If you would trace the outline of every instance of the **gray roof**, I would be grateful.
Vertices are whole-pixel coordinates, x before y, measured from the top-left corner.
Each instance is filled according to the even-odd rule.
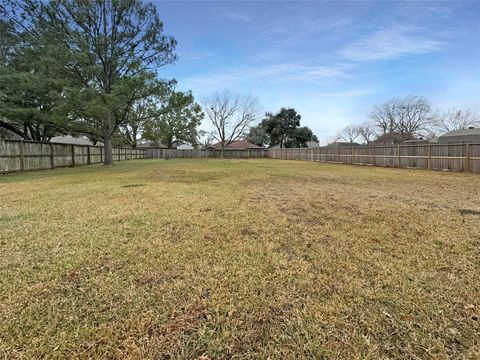
[[[86,137],[84,136],[74,137],[70,135],[64,135],[62,136],[56,136],[51,138],[50,142],[55,143],[67,144],[80,145],[93,145],[92,141]],[[96,145],[100,144],[102,143],[96,143],[98,144]]]
[[[471,129],[466,129],[451,131],[444,134],[438,137],[438,143],[480,143],[480,128],[475,128]]]
[[[464,129],[451,131],[444,134],[440,135],[440,137],[449,136],[447,137],[454,136],[459,136],[476,135],[480,135],[480,128],[472,128],[474,129],[467,128],[469,129]]]
[[[423,139],[409,139],[411,140],[406,140],[401,142],[401,144],[418,144],[427,143],[430,141]]]
[[[168,147],[164,144],[161,142],[146,142],[137,145],[137,148],[154,148],[167,149]]]
[[[329,144],[325,146],[330,148],[335,147],[358,147],[362,146],[362,145],[356,142],[351,142],[353,143],[347,142],[336,141]]]

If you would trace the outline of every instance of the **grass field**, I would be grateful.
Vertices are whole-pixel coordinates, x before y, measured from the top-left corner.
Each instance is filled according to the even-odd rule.
[[[480,358],[480,175],[392,169],[274,160],[178,160],[143,160],[118,163],[111,168],[95,166],[4,176],[0,177],[0,356],[6,359],[61,358],[180,358],[184,359],[405,358]]]

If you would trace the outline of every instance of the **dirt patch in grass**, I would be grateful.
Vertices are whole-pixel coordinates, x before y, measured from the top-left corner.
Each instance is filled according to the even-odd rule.
[[[480,357],[480,239],[479,234],[480,176],[472,174],[414,171],[275,160],[228,160],[172,159],[122,162],[112,167],[78,168],[0,177],[0,356],[9,359],[41,358],[196,359],[323,359],[406,359],[475,359]]]

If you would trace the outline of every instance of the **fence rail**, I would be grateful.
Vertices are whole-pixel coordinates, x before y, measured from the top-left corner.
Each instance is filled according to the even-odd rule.
[[[438,170],[469,171],[480,173],[480,144],[422,144],[414,145],[374,146],[340,147],[336,148],[324,147],[309,149],[272,149],[224,150],[224,158],[266,158],[368,165],[387,167],[416,168]],[[35,170],[101,163],[104,159],[103,147],[99,146],[61,144],[7,140],[0,140],[0,173]],[[166,149],[145,149],[113,148],[113,156],[115,161],[131,159],[156,158],[221,158],[221,150],[202,150],[196,149],[188,150]]]
[[[148,148],[146,156],[148,158],[221,158],[221,150],[190,149],[192,150],[170,149],[156,149]],[[244,150],[224,150],[224,158],[250,158],[267,157],[268,150],[264,149],[252,149]]]
[[[480,172],[480,144],[422,144],[416,145],[370,146],[342,147],[335,148],[323,147],[310,149],[300,148],[276,149],[226,150],[223,158],[253,158],[264,157],[278,159],[301,160],[350,164],[369,165],[385,167],[418,168],[426,169]],[[222,153],[218,150],[203,150],[147,149],[147,158],[218,158]]]
[[[331,148],[325,147],[310,149],[269,149],[267,157],[278,159],[300,160],[368,165],[387,167],[416,168],[438,170],[469,171],[476,172],[480,172],[480,144],[422,144],[420,145],[369,146],[345,147]]]
[[[0,140],[0,173],[19,172],[35,170],[50,169],[61,167],[69,167],[102,163],[104,160],[104,151],[102,146],[49,143],[36,142],[32,141]],[[146,153],[145,149],[136,149],[113,147],[113,157],[114,161],[118,161],[132,159],[141,159],[145,158]]]

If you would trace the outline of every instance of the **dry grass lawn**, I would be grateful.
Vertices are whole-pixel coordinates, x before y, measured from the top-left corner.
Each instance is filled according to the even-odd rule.
[[[0,176],[0,357],[7,359],[23,358],[218,359],[370,358],[472,359],[480,357],[480,175],[350,166],[276,160],[177,160],[143,160],[118,163],[111,168],[96,166],[4,176]]]

